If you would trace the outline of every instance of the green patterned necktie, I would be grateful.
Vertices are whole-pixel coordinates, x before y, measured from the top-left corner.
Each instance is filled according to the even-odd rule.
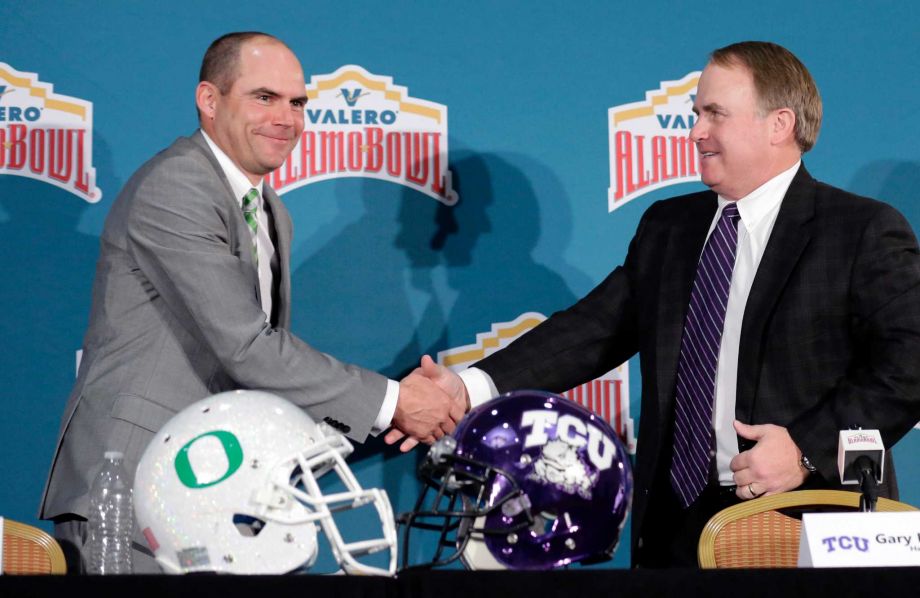
[[[257,237],[258,233],[258,204],[259,192],[256,188],[252,188],[247,192],[242,201],[242,209],[244,217],[248,225],[252,232],[252,253],[254,262],[257,268],[258,266]]]

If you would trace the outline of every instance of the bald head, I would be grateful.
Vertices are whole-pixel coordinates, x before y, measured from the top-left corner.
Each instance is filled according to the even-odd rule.
[[[215,85],[224,94],[228,93],[234,81],[239,77],[241,52],[244,45],[251,41],[256,42],[274,42],[283,46],[287,47],[280,39],[265,33],[250,31],[248,32],[235,32],[226,34],[213,41],[206,52],[202,61],[199,77],[199,82],[207,81]]]

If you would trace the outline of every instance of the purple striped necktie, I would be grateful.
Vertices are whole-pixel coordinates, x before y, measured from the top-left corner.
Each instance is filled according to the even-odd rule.
[[[708,239],[697,268],[681,342],[676,391],[674,441],[670,476],[672,487],[685,508],[697,499],[708,482],[711,460],[714,453],[714,439],[712,417],[715,392],[715,378],[726,309],[736,252],[739,215],[736,204],[726,205],[715,228]]]

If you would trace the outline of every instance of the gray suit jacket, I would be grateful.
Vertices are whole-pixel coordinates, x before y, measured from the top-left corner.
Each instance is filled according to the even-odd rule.
[[[231,389],[261,389],[278,394],[305,408],[315,420],[326,420],[360,442],[368,435],[385,396],[387,380],[378,374],[346,364],[316,350],[290,333],[290,248],[292,229],[289,215],[274,191],[265,185],[264,196],[273,218],[280,267],[274,326],[261,310],[258,276],[251,256],[251,235],[230,186],[201,133],[177,141],[146,163],[132,176],[113,205],[105,223],[93,292],[92,310],[76,384],[67,404],[39,514],[43,519],[69,513],[87,516],[89,487],[105,450],[122,450],[131,475],[151,437],[173,414],[200,398]]]

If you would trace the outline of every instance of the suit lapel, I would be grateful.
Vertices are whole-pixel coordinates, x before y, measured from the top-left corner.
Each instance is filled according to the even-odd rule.
[[[226,176],[217,159],[212,152],[199,129],[190,138],[209,162],[213,169],[215,175],[221,182],[226,192],[224,199],[233,207],[240,211],[240,202],[239,198],[235,198],[229,181]]]
[[[290,266],[291,233],[292,229],[290,218],[278,195],[266,182],[263,187],[263,197],[271,212],[277,243],[275,250],[278,257],[278,265],[280,280],[278,287],[277,308],[277,325],[284,328],[290,327],[290,293],[291,289]]]
[[[199,129],[189,138],[207,159],[213,169],[215,176],[221,181],[223,188],[227,191],[222,199],[227,203],[227,208],[234,226],[227,227],[230,237],[228,241],[231,247],[239,247],[241,243],[250,243],[251,232],[243,217],[239,199],[235,195],[223,169]],[[240,257],[251,264],[251,277],[255,294],[261,303],[261,291],[257,270],[249,251],[240,250]]]
[[[660,296],[658,307],[657,347],[659,380],[658,401],[661,415],[659,420],[662,430],[671,413],[676,385],[676,379],[682,333],[697,265],[718,205],[715,193],[709,192],[698,198],[691,199],[687,210],[679,210],[680,220],[673,224],[673,232],[669,238],[668,246],[663,256],[663,271],[667,274],[662,276]]]
[[[793,180],[783,200],[767,245],[757,270],[745,308],[742,325],[739,352],[736,403],[736,417],[743,422],[751,422],[756,397],[765,330],[790,275],[803,252],[811,240],[812,232],[809,226],[815,211],[815,182],[802,165]]]

